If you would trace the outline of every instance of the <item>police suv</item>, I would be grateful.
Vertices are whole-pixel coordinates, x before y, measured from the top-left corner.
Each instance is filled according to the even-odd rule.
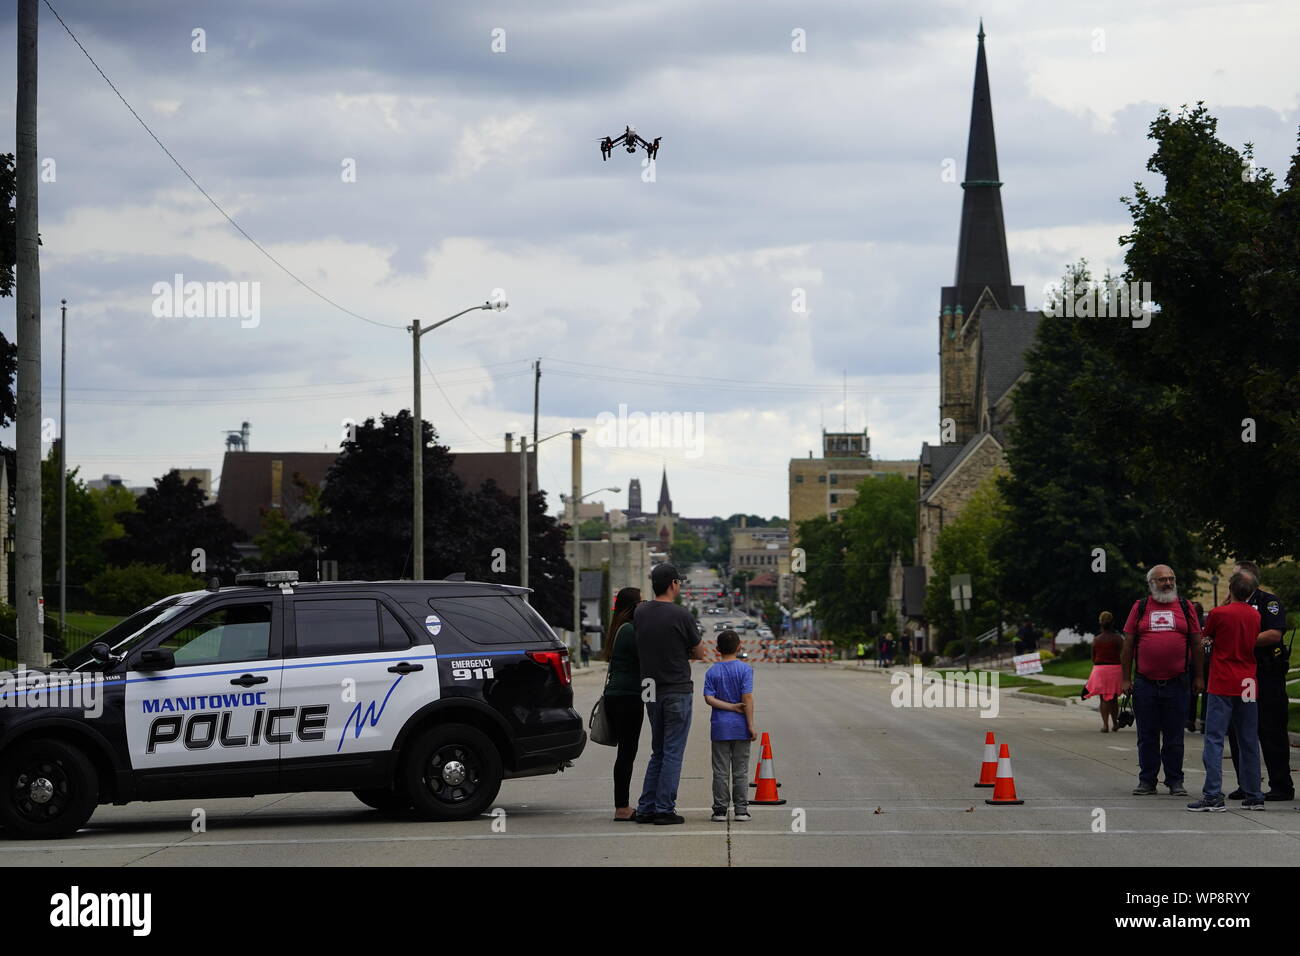
[[[64,836],[83,826],[99,803],[247,796],[278,792],[350,790],[371,808],[435,819],[471,818],[491,806],[503,778],[555,773],[579,756],[587,742],[582,719],[574,709],[568,652],[516,587],[464,581],[463,574],[444,581],[298,583],[296,571],[238,576],[236,586],[172,595],[124,620],[91,645],[44,669],[10,676],[0,687],[0,832],[30,838]]]

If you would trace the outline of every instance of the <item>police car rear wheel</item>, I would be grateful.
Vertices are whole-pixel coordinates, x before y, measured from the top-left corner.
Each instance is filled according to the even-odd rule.
[[[94,766],[82,751],[74,746],[54,739],[39,739],[18,744],[0,760],[0,823],[12,835],[28,838],[48,838],[65,836],[76,832],[91,816],[98,802],[98,778]]]
[[[468,725],[450,724],[430,729],[420,736],[412,746],[405,768],[407,791],[417,812],[431,819],[465,819],[478,815],[496,798],[502,779],[502,763],[495,746],[484,733]]]
[[[411,801],[405,794],[392,790],[371,789],[353,791],[354,795],[362,802],[368,806],[385,813],[401,813],[411,811]]]

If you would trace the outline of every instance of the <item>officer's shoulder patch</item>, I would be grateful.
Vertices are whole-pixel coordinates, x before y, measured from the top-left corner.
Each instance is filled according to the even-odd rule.
[[[1267,609],[1269,613],[1275,615],[1279,613],[1280,609],[1280,604],[1278,600],[1273,600],[1267,603]]]

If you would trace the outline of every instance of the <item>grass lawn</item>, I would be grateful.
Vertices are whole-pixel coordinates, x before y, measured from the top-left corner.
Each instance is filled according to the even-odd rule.
[[[1036,687],[1024,692],[1055,698],[1080,698],[1082,690],[1082,685],[1047,685],[1042,687]]]
[[[1045,686],[1052,686],[1045,682],[1027,677],[1006,674],[999,672],[978,671],[974,673],[994,673],[998,675],[998,687]],[[945,677],[951,677],[955,675],[965,675],[965,671],[944,671]]]
[[[1045,664],[1043,669],[1044,673],[1055,676],[1077,678],[1086,680],[1090,676],[1093,665],[1090,660],[1068,661],[1053,660]]]
[[[1288,731],[1300,733],[1300,704],[1293,703],[1289,705],[1289,710]]]
[[[1287,684],[1286,687],[1287,696],[1291,698],[1300,698],[1300,679]]]
[[[98,636],[125,618],[115,615],[97,614],[89,612],[70,612],[67,616],[67,625]],[[58,615],[55,612],[52,616],[57,619]]]

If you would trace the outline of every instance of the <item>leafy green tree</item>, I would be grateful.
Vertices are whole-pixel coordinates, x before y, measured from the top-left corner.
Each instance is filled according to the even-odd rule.
[[[126,533],[118,517],[125,512],[134,512],[136,508],[136,497],[126,488],[120,485],[110,485],[104,488],[90,488],[88,493],[99,515],[101,528],[102,542],[123,537]]]
[[[205,585],[196,575],[170,573],[161,566],[134,563],[124,567],[110,567],[99,573],[88,583],[87,588],[99,612],[128,615],[172,594],[201,589]]]
[[[702,561],[705,553],[704,543],[691,526],[683,522],[679,522],[675,524],[673,541],[671,548],[671,560],[680,570]]]
[[[1009,511],[999,492],[996,475],[985,480],[976,490],[960,513],[943,527],[937,540],[925,602],[926,617],[942,641],[961,637],[961,615],[954,607],[951,595],[950,577],[955,574],[970,574],[972,598],[966,621],[967,637],[971,639],[1000,624],[1008,614],[1009,602],[1004,589],[1006,575],[999,559],[1000,541],[1009,531]]]
[[[17,244],[16,237],[16,210],[15,206],[16,184],[15,156],[11,153],[0,154],[0,297],[12,296],[14,288]],[[12,424],[16,416],[16,399],[14,388],[17,360],[17,346],[0,333],[0,428],[7,427]]]
[[[1110,360],[1094,367],[1076,394],[1084,401],[1078,410],[1089,426],[1089,454],[1122,461],[1129,481],[1160,521],[1198,531],[1215,555],[1240,555],[1263,561],[1293,552],[1300,537],[1300,487],[1294,477],[1300,434],[1300,320],[1295,305],[1300,298],[1300,154],[1294,157],[1282,191],[1269,171],[1254,169],[1251,145],[1239,152],[1217,139],[1217,121],[1199,104],[1174,116],[1162,109],[1149,128],[1155,148],[1146,168],[1164,178],[1162,194],[1135,183],[1134,197],[1125,201],[1134,222],[1125,244],[1126,282],[1148,282],[1158,309],[1147,328],[1127,318],[1094,318],[1080,328],[1080,336]]]
[[[609,526],[602,518],[592,518],[581,522],[579,525],[579,535],[581,540],[601,540],[601,537],[609,533]]]
[[[239,566],[239,556],[235,546],[240,533],[223,514],[220,504],[207,503],[206,495],[195,478],[183,483],[178,471],[174,469],[155,481],[155,487],[149,489],[137,500],[137,511],[122,513],[119,518],[125,532],[122,537],[104,542],[104,548],[111,564],[122,567],[135,563],[161,567],[173,574],[193,573],[196,549],[201,549],[205,568],[201,573],[206,577],[217,576],[230,582]]]
[[[84,483],[76,479],[77,468],[66,474],[67,544],[66,554],[69,586],[84,585],[104,568],[105,560],[102,551],[102,525],[99,512]],[[59,567],[60,511],[58,446],[56,441],[49,455],[41,464],[42,488],[42,540],[43,576],[48,594],[56,594]]]
[[[315,559],[310,535],[294,527],[282,509],[273,508],[263,511],[260,533],[253,538],[253,544],[258,550],[259,557],[256,563],[264,570],[283,570],[298,569],[302,579],[302,564],[314,565]]]
[[[1189,528],[1158,506],[1159,488],[1135,485],[1125,458],[1093,448],[1094,426],[1078,409],[1089,403],[1133,408],[1136,393],[1109,353],[1096,346],[1086,327],[1097,319],[1067,315],[1060,298],[1040,322],[1034,343],[1025,356],[1027,375],[1012,396],[1014,413],[1007,456],[1010,474],[1001,476],[1000,493],[1006,504],[1006,533],[997,537],[997,562],[1010,572],[1005,582],[1006,599],[1025,607],[1036,623],[1053,628],[1095,629],[1098,612],[1107,609],[1121,617],[1133,599],[1145,591],[1145,570],[1156,563],[1168,563],[1188,582],[1194,569],[1208,565]],[[1092,278],[1084,262],[1068,269],[1062,287],[1086,290]]]

